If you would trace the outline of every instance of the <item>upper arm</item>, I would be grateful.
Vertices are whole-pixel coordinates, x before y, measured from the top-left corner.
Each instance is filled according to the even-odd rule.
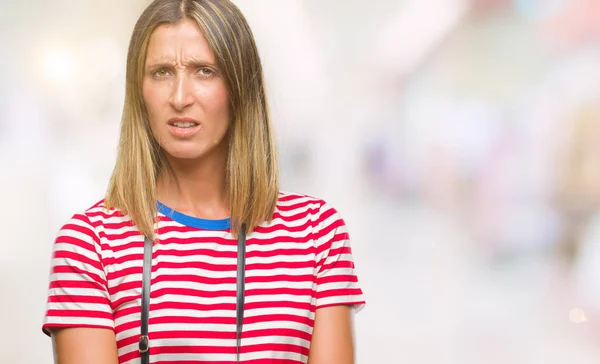
[[[314,324],[313,334],[310,347],[308,364],[354,364],[354,345],[352,315],[353,314],[351,306],[331,306],[317,309]]]
[[[55,364],[77,364],[81,363],[92,364],[118,364],[118,359],[115,335],[114,331],[109,329],[93,328],[77,328],[65,328],[52,330],[52,338]]]
[[[313,332],[309,353],[309,364],[354,364],[353,318],[354,312],[360,310],[365,304],[363,293],[358,281],[347,228],[345,222],[337,211],[326,203],[321,206],[317,220],[318,226],[316,233],[316,278],[315,305],[316,309]]]
[[[114,329],[114,320],[110,294],[108,293],[107,281],[101,257],[101,249],[99,239],[89,219],[84,214],[77,214],[60,229],[53,246],[46,312],[43,325],[43,332],[52,336],[56,364],[101,363],[117,363],[117,353]]]

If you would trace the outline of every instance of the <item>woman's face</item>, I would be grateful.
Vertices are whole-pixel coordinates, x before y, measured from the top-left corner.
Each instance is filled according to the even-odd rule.
[[[186,20],[174,25],[160,25],[151,35],[147,51],[143,82],[143,96],[150,120],[152,133],[160,145],[172,159],[199,159],[216,150],[223,151],[227,149],[216,147],[224,146],[229,124],[229,99],[223,76],[216,67],[214,56],[204,36],[194,21]]]

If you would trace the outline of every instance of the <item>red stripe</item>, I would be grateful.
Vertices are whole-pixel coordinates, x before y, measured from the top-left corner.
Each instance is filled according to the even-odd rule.
[[[211,291],[201,290],[186,288],[163,288],[157,289],[151,291],[151,298],[158,298],[167,295],[178,295],[194,297],[203,298],[216,298],[232,296],[234,297],[236,293],[235,290],[217,290]]]
[[[103,221],[102,226],[104,230],[120,230],[126,228],[131,228],[133,229],[129,231],[135,231],[135,225],[134,225],[132,220],[128,219],[127,220],[123,220],[118,222],[104,222]]]
[[[52,267],[52,273],[71,273],[78,274],[82,276],[82,280],[84,280],[83,276],[84,277],[88,277],[95,282],[99,284],[102,289],[106,290],[106,283],[101,277],[96,274],[91,273],[74,266],[56,265]]]
[[[313,291],[312,289],[300,288],[286,288],[280,287],[278,288],[272,288],[252,289],[246,290],[248,296],[259,295],[270,295],[274,296],[281,295],[310,296],[312,295]]]
[[[349,245],[342,245],[330,250],[329,255],[332,256],[338,256],[347,255],[351,254],[351,249]],[[335,241],[338,242],[340,241]]]
[[[98,254],[93,244],[87,241],[82,240],[68,235],[61,235],[56,238],[55,244],[64,244],[71,245],[77,247],[94,254]],[[84,234],[91,239],[93,238],[88,235],[89,230],[85,231],[78,231],[81,229],[69,229],[74,230]],[[64,226],[69,226],[68,224]],[[71,226],[76,226],[75,224]],[[74,247],[69,247],[72,249]],[[64,229],[63,232],[64,234]]]
[[[117,332],[122,332],[133,329],[138,329],[140,328],[141,320],[138,315],[138,318],[134,320],[133,319],[122,324],[118,325],[115,326],[116,333]],[[133,311],[128,313],[128,315],[130,315],[134,314],[139,315],[140,313],[140,307],[135,307],[135,311],[130,309],[127,311]],[[116,315],[115,318],[116,320]]]
[[[302,364],[305,362],[289,359],[278,358],[276,359],[264,359],[244,360],[244,364]],[[232,362],[228,364],[235,364],[235,362]],[[185,363],[188,364],[190,363]]]
[[[126,218],[124,214],[117,210],[112,210],[108,213],[105,212],[105,208],[101,210],[87,211],[86,214],[89,217],[98,218],[102,220],[106,220],[112,218]]]
[[[251,245],[258,245],[265,246],[274,244],[279,243],[300,243],[302,244],[311,243],[312,234],[307,234],[307,236],[301,237],[294,237],[286,236],[283,231],[284,236],[280,236],[269,238],[262,238],[264,239],[256,238],[252,238],[247,241]]]
[[[316,250],[316,254],[319,255],[323,253],[324,251],[331,250],[333,244],[336,243],[343,242],[348,239],[348,235],[345,233],[335,234],[329,241],[318,246]],[[330,252],[327,254],[330,256],[335,255]]]
[[[84,265],[88,265],[99,271],[103,271],[103,265],[98,261],[90,258],[84,255],[64,250],[56,250],[54,254],[54,259],[65,259],[66,263],[70,265],[74,264],[73,261],[84,264]]]
[[[316,279],[314,275],[310,274],[311,275],[282,275],[260,276],[246,276],[246,284],[251,283],[258,283],[263,282],[267,283],[280,282],[311,282]]]
[[[314,268],[315,264],[314,260],[307,260],[309,261],[289,262],[284,262],[260,263],[251,263],[246,266],[248,270],[258,270],[281,269],[293,269],[310,268]]]
[[[295,214],[283,214],[279,211],[275,211],[273,215],[273,219],[281,219],[282,221],[289,222],[295,222],[299,220],[305,219],[306,217],[316,215],[317,211],[318,213],[318,208],[309,208],[311,209],[306,209],[299,212]]]
[[[180,269],[184,268],[191,269],[201,269],[216,272],[220,272],[235,271],[236,267],[236,263],[234,262],[231,264],[220,264],[222,265],[208,263],[204,262],[194,261],[171,262],[160,261],[153,266],[153,272],[161,269],[169,270],[174,269]]]
[[[114,314],[115,318],[123,316],[122,309],[119,309],[120,306],[125,304],[125,303],[134,301],[140,298],[142,294],[135,294],[133,295],[123,296],[120,298],[111,302],[111,306],[113,310],[115,313]],[[137,309],[138,313],[139,311],[139,306]],[[141,283],[139,286],[141,287]]]
[[[327,290],[319,292],[316,293],[316,297],[317,299],[321,299],[339,297],[350,296],[354,296],[359,297],[362,293],[362,292],[360,288],[344,288],[342,289],[335,289]]]
[[[182,353],[191,354],[234,354],[236,350],[235,346],[196,346],[152,346],[152,355],[169,354],[178,354]]]
[[[310,311],[314,311],[314,306],[309,302],[304,302],[282,301],[277,300],[275,301],[268,301],[264,300],[266,301],[245,303],[245,310],[263,309],[267,308],[268,309],[289,308],[294,309]]]
[[[134,253],[122,256],[117,258],[111,257],[107,257],[105,260],[105,264],[108,265],[112,265],[121,264],[133,261],[142,261],[143,259],[143,251],[141,247],[140,248],[141,252],[137,253]],[[127,269],[129,268],[124,268]]]
[[[289,248],[285,249],[278,249],[263,251],[257,251],[253,250],[247,252],[247,258],[269,258],[285,256],[290,257],[296,256],[300,257],[304,259],[309,258],[317,252],[313,244],[306,248],[296,249]]]
[[[101,233],[100,232],[100,236],[105,235],[102,237],[111,242],[110,244],[102,244],[103,250],[105,250],[113,253],[112,255],[128,249],[143,249],[144,244],[144,240],[141,234],[137,233],[133,234],[131,232],[131,236],[136,235],[140,238],[139,239],[131,241],[127,243],[123,243],[119,240],[124,239],[124,238],[119,238],[113,239],[108,237],[107,234]],[[127,233],[125,239],[130,236],[130,233]],[[108,261],[106,264],[109,265]]]
[[[192,354],[233,354],[236,352],[236,348],[233,344],[232,346],[156,346],[152,347],[152,355],[163,354],[177,354],[181,353]],[[271,352],[275,351],[297,353],[304,355],[308,355],[308,349],[301,346],[290,344],[279,344],[274,343],[270,344],[246,345],[241,346],[241,353],[266,352]]]
[[[128,239],[132,237],[140,237],[139,242],[134,240],[133,244],[138,244],[143,242],[142,235],[136,230],[132,226],[132,230],[116,233],[108,233],[105,231],[100,231],[99,234],[100,238],[117,242],[120,240]],[[128,224],[118,224],[121,226],[110,228],[103,225],[104,229],[115,229],[115,230],[131,226]],[[118,245],[113,248],[119,248],[123,245]],[[128,244],[123,244],[126,245]],[[121,250],[123,249],[118,249]]]
[[[243,345],[240,351],[243,353],[264,352],[271,352],[276,351],[293,353],[297,353],[306,356],[309,354],[309,349],[303,346],[291,344],[268,343],[270,344]]]
[[[135,350],[123,354],[118,356],[119,364],[128,362],[132,360],[137,359],[139,363],[140,353],[136,350]],[[154,348],[151,348],[150,353],[154,355]],[[171,360],[169,364],[174,364]],[[169,362],[165,362],[168,363],[169,363]],[[155,364],[157,363],[152,363]]]
[[[332,263],[322,265],[320,272],[336,269],[336,268],[353,269],[355,268],[354,263],[351,261],[344,260],[340,260]]]
[[[260,359],[244,360],[244,364],[302,364],[305,362],[290,359],[286,359],[280,358],[274,359],[268,358],[270,359]],[[206,364],[206,361],[196,361],[194,360],[190,361],[186,360],[184,364]],[[174,361],[158,361],[152,363],[156,364],[174,364]],[[219,364],[235,364],[238,362],[232,361],[220,361]],[[133,356],[132,359],[137,357]]]
[[[334,262],[333,263],[329,263],[329,266],[337,264],[335,262],[341,260],[343,254],[351,254],[351,250],[349,246],[343,246],[333,249],[329,250],[328,254],[320,260],[317,264],[317,266],[321,266],[321,271],[326,268],[323,267],[323,266],[327,260],[334,260]],[[346,258],[342,259],[346,261]]]
[[[209,277],[194,275],[172,274],[161,274],[152,280],[153,285],[157,283],[164,282],[184,282],[204,284],[210,285],[229,284],[236,284],[236,277],[224,277],[226,278]]]
[[[233,247],[237,246],[237,240],[214,236],[190,236],[188,237],[179,237],[161,238],[160,243],[164,245],[169,244],[179,245],[192,244],[215,244],[221,246],[229,246]],[[165,229],[163,233],[170,233],[176,230],[174,229]]]
[[[141,263],[137,266],[136,266],[125,268],[111,272],[108,272],[107,279],[110,281],[118,280],[125,277],[137,274],[141,274],[143,273],[143,269],[142,264],[140,260],[137,260]],[[113,287],[113,289],[119,288],[117,287]],[[118,293],[118,290],[113,291]],[[112,289],[111,292],[113,292]]]
[[[325,210],[323,209],[324,205],[323,205],[321,206],[320,207],[319,214],[317,214],[317,221],[316,219],[317,225],[318,225],[337,213],[337,211],[331,207],[326,208]]]
[[[78,220],[83,222],[86,226],[83,226],[71,223],[66,224],[62,227],[61,232],[63,234],[69,230],[78,232],[88,237],[96,243],[99,244],[99,240],[94,231],[89,227],[90,223],[86,219],[82,218],[73,218],[74,220]],[[95,253],[94,245],[76,238],[66,235],[62,235],[56,237],[56,242],[64,242],[73,244]]]
[[[269,329],[253,330],[243,331],[243,338],[256,338],[273,336],[276,337],[285,337],[298,338],[310,341],[312,335],[304,331],[285,328],[273,328]]]
[[[321,239],[326,236],[333,231],[337,229],[339,229],[345,226],[344,221],[340,219],[338,219],[327,225],[317,232],[315,234],[315,239]],[[347,239],[347,235],[342,235],[341,239]],[[343,234],[347,234],[345,231],[344,233],[340,233]],[[336,233],[335,237],[339,236]]]
[[[301,225],[295,226],[288,226],[281,224],[283,223],[274,224],[270,226],[266,227],[258,227],[254,230],[258,233],[272,233],[281,231],[290,233],[291,232],[298,232],[310,230],[313,225],[312,221],[309,219]]]
[[[102,290],[106,289],[99,283],[94,281],[88,281],[80,280],[82,281],[68,280],[54,280],[50,282],[49,287],[51,289],[67,289],[71,288],[80,289],[98,289]]]
[[[127,282],[120,283],[119,285],[109,288],[109,292],[112,296],[120,292],[131,290],[141,289],[141,278],[140,280]],[[141,269],[140,267],[140,271],[141,273]]]
[[[151,317],[148,323],[152,325],[163,324],[199,324],[222,325],[235,325],[236,319],[235,317],[200,317],[178,316],[164,316],[160,317]]]
[[[224,251],[209,249],[189,249],[184,250],[170,249],[164,249],[164,248],[160,250],[160,254],[163,256],[177,257],[200,256],[204,256],[212,258],[237,258],[237,251]]]
[[[343,301],[345,302],[341,302],[331,303],[327,304],[318,306],[317,309],[328,308],[326,307],[346,306],[355,306],[364,305],[365,303],[365,301]]]
[[[243,321],[244,325],[249,324],[263,323],[272,322],[294,322],[307,325],[311,327],[314,321],[306,317],[289,314],[266,314],[262,315],[249,317],[245,317]]]
[[[277,206],[277,210],[282,211],[304,210],[309,206],[315,205],[319,205],[319,208],[321,203],[318,201],[310,200],[306,200],[308,201],[303,201],[295,204],[287,205],[282,205],[278,204]]]

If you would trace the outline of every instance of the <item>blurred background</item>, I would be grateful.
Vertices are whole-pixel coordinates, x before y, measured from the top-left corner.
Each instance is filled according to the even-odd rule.
[[[263,60],[281,157],[284,189],[322,197],[338,208],[349,225],[359,277],[369,304],[356,317],[358,363],[481,364],[600,364],[600,15],[599,0],[237,0],[255,34]],[[0,88],[0,200],[5,206],[0,212],[0,362],[16,364],[52,364],[51,343],[41,332],[52,243],[57,230],[76,211],[87,208],[103,196],[114,163],[124,91],[125,56],[131,29],[148,0],[19,0],[0,0],[0,69],[4,72]]]

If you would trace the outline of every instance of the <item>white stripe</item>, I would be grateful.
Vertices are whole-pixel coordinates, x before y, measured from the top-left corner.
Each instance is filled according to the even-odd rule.
[[[82,310],[86,310],[105,313],[112,313],[112,311],[108,305],[101,304],[95,303],[78,303],[74,306],[72,302],[49,302],[46,307],[50,310],[57,310],[72,311],[76,312]]]
[[[46,317],[44,321],[45,325],[53,326],[68,325],[73,327],[92,326],[101,326],[109,328],[114,328],[112,320],[103,319],[99,318],[85,317],[86,318],[78,317],[60,317],[53,316],[49,317]]]
[[[81,288],[69,288],[65,289],[61,288],[50,288],[48,291],[48,296],[62,296],[66,295],[66,289],[69,295],[73,296],[74,295],[88,296],[97,297],[104,297],[108,298],[108,294],[104,291],[99,289]]]

